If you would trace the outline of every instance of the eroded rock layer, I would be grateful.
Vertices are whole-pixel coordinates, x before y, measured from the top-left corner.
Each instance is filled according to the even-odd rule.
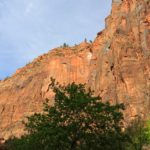
[[[50,82],[50,77],[54,77],[58,81],[63,84],[69,83],[74,81],[78,83],[85,83],[89,86],[106,101],[109,101],[113,103],[118,103],[122,102],[126,104],[125,116],[126,120],[134,118],[138,115],[142,115],[144,117],[149,117],[150,111],[150,0],[113,0],[111,15],[106,18],[106,28],[97,34],[96,40],[92,43],[84,42],[74,47],[58,48],[52,50],[48,53],[41,56],[36,59],[31,63],[20,69],[11,77],[3,81],[0,81],[0,137],[8,138],[12,135],[18,136],[23,134],[22,120],[29,115],[41,111],[43,101],[47,98],[52,98],[53,95],[48,86]],[[51,104],[53,104],[53,100],[51,100]]]

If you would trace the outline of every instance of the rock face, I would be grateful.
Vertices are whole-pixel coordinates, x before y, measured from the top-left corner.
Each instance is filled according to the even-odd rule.
[[[122,102],[126,104],[125,116],[126,120],[134,118],[138,115],[142,115],[144,117],[149,117],[150,111],[150,0],[113,0],[111,15],[106,18],[106,28],[97,34],[96,40],[92,43],[85,42],[73,47],[57,48],[37,58],[33,62],[18,70],[16,72],[13,76],[3,81],[0,81],[0,137],[8,138],[12,135],[18,136],[23,134],[22,120],[29,115],[41,111],[43,101],[47,98],[51,98],[52,99],[53,95],[48,86],[50,82],[50,77],[53,77],[62,84],[66,84],[73,81],[80,83],[87,83],[95,92],[95,94],[99,94],[103,100],[112,102],[113,103],[118,103]],[[53,99],[50,103],[53,104]]]

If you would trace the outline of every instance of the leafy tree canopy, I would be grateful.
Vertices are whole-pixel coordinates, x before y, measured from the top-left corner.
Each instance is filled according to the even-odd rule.
[[[53,79],[52,78],[50,86],[55,94],[54,102],[54,106],[49,106],[49,102],[47,100],[44,104],[44,108],[42,113],[37,113],[27,118],[25,125],[28,134],[24,136],[20,139],[13,139],[8,142],[10,146],[10,150],[72,150],[124,150],[124,146],[121,144],[126,141],[126,137],[122,131],[121,132],[123,117],[122,110],[124,110],[124,105],[122,104],[111,105],[109,102],[103,103],[99,96],[94,96],[93,91],[89,90],[91,89],[86,90],[85,85],[72,83],[66,86],[62,86]]]

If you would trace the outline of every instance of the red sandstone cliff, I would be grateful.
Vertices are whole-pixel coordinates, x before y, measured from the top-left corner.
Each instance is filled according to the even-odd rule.
[[[27,116],[37,111],[41,111],[41,107],[44,100],[52,96],[52,94],[48,87],[50,81],[50,77],[55,77],[60,83],[68,83],[73,81],[85,83],[93,89],[95,90],[96,94],[100,94],[103,100],[108,100],[112,102],[124,102],[127,107],[125,114],[126,118],[133,118],[138,114],[148,117],[150,113],[150,0],[113,0],[111,15],[106,18],[106,28],[98,34],[94,42],[90,44],[85,42],[73,47],[63,48],[57,48],[39,57],[25,67],[18,70],[13,76],[6,80],[0,82],[0,137],[4,137],[6,138],[12,135],[16,135],[17,136],[23,133],[22,123],[21,121]]]

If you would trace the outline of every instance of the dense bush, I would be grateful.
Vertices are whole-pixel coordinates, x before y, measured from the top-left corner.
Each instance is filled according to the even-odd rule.
[[[150,146],[150,121],[145,121],[138,116],[135,120],[132,121],[126,130],[126,132],[128,135],[129,141],[130,141],[126,146],[126,150],[143,150],[144,146],[146,149],[147,150],[149,150],[150,148],[146,148]]]
[[[73,83],[66,86],[63,86],[56,82],[52,79],[50,86],[53,90],[55,94],[55,101],[54,106],[49,106],[48,101],[44,104],[44,108],[43,113],[37,113],[27,118],[28,121],[24,124],[28,133],[28,134],[20,138],[21,139],[14,138],[7,141],[8,149],[11,150],[124,150],[125,148],[124,144],[128,143],[128,138],[122,130],[122,125],[123,117],[122,110],[124,110],[124,105],[122,104],[111,105],[109,102],[103,103],[99,96],[94,96],[92,91],[90,89],[88,90],[85,89],[85,85],[81,84],[77,84]]]

